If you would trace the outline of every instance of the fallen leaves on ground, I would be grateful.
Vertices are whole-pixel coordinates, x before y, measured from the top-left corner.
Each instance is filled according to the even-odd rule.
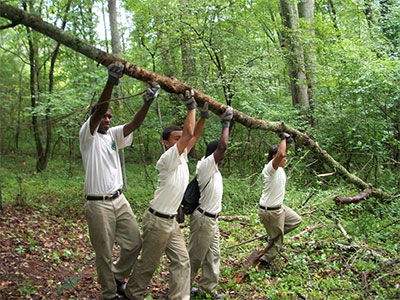
[[[92,300],[103,299],[99,285],[96,280],[96,273],[93,249],[88,238],[86,222],[82,216],[74,221],[66,220],[61,216],[54,216],[41,212],[22,209],[15,207],[8,207],[0,215],[0,299],[69,299]],[[166,268],[164,263],[160,268],[158,275],[153,278],[147,291],[158,299],[166,298],[166,284],[168,277]],[[113,249],[116,258],[118,253],[117,246]]]

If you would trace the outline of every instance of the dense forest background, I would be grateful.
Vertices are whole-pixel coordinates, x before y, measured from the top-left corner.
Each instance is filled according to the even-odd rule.
[[[176,78],[219,101],[255,118],[270,121],[281,121],[307,134],[351,173],[387,193],[387,198],[370,198],[352,206],[335,206],[333,199],[336,195],[356,195],[361,190],[350,184],[309,149],[300,143],[293,143],[289,149],[287,169],[288,181],[286,203],[303,215],[304,224],[295,234],[309,226],[321,224],[321,228],[285,243],[286,249],[275,270],[252,270],[246,283],[236,286],[232,278],[252,249],[263,244],[259,240],[231,250],[222,250],[224,257],[221,289],[228,297],[241,299],[290,298],[317,299],[328,297],[392,299],[399,297],[399,273],[395,266],[399,261],[400,122],[400,3],[395,0],[327,0],[275,1],[265,0],[199,1],[195,0],[111,1],[0,1],[37,16],[94,46],[148,70]],[[85,298],[85,271],[93,275],[93,269],[84,269],[94,260],[89,242],[82,244],[82,258],[73,245],[77,235],[87,239],[82,207],[84,174],[79,151],[78,132],[100,94],[107,79],[107,69],[92,60],[27,27],[0,18],[1,180],[2,227],[0,252],[3,262],[22,262],[0,266],[0,295],[15,299],[43,296],[43,290],[50,294],[53,289],[20,267],[35,258],[57,273],[61,261],[71,275],[51,278],[57,285],[56,294],[66,298]],[[237,216],[238,220],[221,220],[222,249],[264,232],[257,218],[257,206],[262,187],[261,173],[269,146],[278,141],[275,133],[248,128],[236,123],[231,136],[225,160],[220,169],[224,178],[223,216]],[[160,141],[160,132],[166,125],[183,123],[185,110],[174,95],[162,90],[139,131],[135,132],[133,146],[125,149],[127,196],[139,220],[157,185],[156,162],[163,150]],[[143,102],[138,94],[146,88],[146,83],[124,76],[113,100],[113,125],[122,124],[130,119]],[[191,156],[190,168],[192,172],[204,152],[206,143],[219,137],[221,126],[214,115],[206,124],[204,133]],[[36,235],[35,230],[45,220],[54,221],[54,226],[65,226],[71,230],[62,242],[57,235]],[[157,285],[164,283],[165,271],[160,268],[160,282],[154,282],[153,296]],[[16,218],[26,225],[16,225]],[[98,289],[91,296],[99,297]]]

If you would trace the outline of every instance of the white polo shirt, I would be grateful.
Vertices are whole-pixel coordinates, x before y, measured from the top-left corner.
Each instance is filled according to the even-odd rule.
[[[221,206],[223,191],[223,183],[221,173],[219,172],[218,165],[215,161],[214,155],[212,154],[207,157],[203,157],[197,164],[196,173],[198,175],[198,179],[200,192],[200,196],[199,203],[201,208],[205,211],[212,214],[219,214],[222,208]]]
[[[273,169],[272,160],[267,164],[266,164],[262,172],[264,179],[264,186],[260,200],[259,204],[265,207],[275,207],[283,204],[284,197],[285,195],[286,175],[283,168],[279,166],[277,170]]]
[[[187,148],[180,156],[176,144],[175,145],[162,154],[156,165],[158,172],[158,181],[159,185],[154,194],[154,198],[150,203],[150,207],[158,212],[169,215],[173,215],[177,213],[178,208],[182,200],[184,192],[188,184],[189,176],[189,171],[187,163],[188,160],[187,155]]]
[[[99,133],[97,127],[92,135],[90,131],[90,117],[82,126],[79,133],[80,149],[81,154],[85,171],[85,185],[84,190],[86,195],[108,195],[112,194],[123,187],[123,182],[119,155],[117,150],[131,145],[133,133],[124,138],[123,129],[124,125],[113,127],[108,130],[106,134]]]

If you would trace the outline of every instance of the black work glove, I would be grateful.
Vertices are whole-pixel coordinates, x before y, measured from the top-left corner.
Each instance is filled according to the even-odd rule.
[[[279,135],[277,136],[279,136],[281,140],[284,140],[285,139],[288,144],[291,143],[292,139],[291,140],[291,135],[285,132],[281,132],[277,134]]]
[[[194,96],[194,90],[187,90],[186,89],[185,94],[179,94],[178,96],[183,103],[187,108],[189,110],[195,109],[197,106],[197,104],[193,96]]]
[[[151,105],[154,100],[158,95],[160,87],[160,86],[158,83],[154,82],[152,82],[145,92],[142,97],[145,104]]]
[[[114,85],[118,85],[120,81],[120,77],[122,77],[122,73],[124,69],[124,65],[120,62],[114,62],[107,67],[108,69],[108,82],[109,82]]]
[[[205,102],[203,106],[204,107],[198,107],[198,108],[200,112],[200,117],[205,118],[203,119],[207,119],[210,118],[210,114],[208,108],[208,102]]]
[[[222,127],[229,127],[230,125],[230,123],[233,117],[233,113],[232,108],[228,106],[228,107],[225,112],[220,115],[219,117]]]

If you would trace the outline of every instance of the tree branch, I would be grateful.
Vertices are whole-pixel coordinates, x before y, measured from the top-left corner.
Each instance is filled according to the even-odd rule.
[[[190,86],[176,79],[160,75],[142,68],[138,66],[109,54],[90,45],[69,33],[65,32],[36,16],[27,13],[15,7],[0,2],[0,17],[3,17],[15,23],[21,24],[28,26],[37,31],[90,58],[107,67],[111,62],[120,61],[125,65],[124,73],[129,76],[148,83],[152,82],[156,82],[167,92],[176,94],[183,93],[188,89],[193,89]],[[234,109],[233,112],[235,120],[250,129],[258,129],[267,131],[280,132],[284,131],[292,135],[296,140],[296,144],[301,144],[310,149],[323,161],[339,174],[345,178],[351,183],[362,189],[367,189],[370,185],[355,175],[351,173],[324,150],[317,143],[304,133],[287,125],[282,122],[270,122],[254,118]],[[193,88],[196,101],[200,106],[207,102],[211,111],[218,115],[222,113],[226,110],[227,106],[217,101]],[[383,197],[388,198],[390,197],[380,189],[372,188],[372,195],[379,198]]]
[[[372,188],[369,187],[360,193],[354,196],[336,196],[334,199],[334,200],[336,204],[342,204],[357,203],[363,200],[365,200],[371,197],[372,193]]]

